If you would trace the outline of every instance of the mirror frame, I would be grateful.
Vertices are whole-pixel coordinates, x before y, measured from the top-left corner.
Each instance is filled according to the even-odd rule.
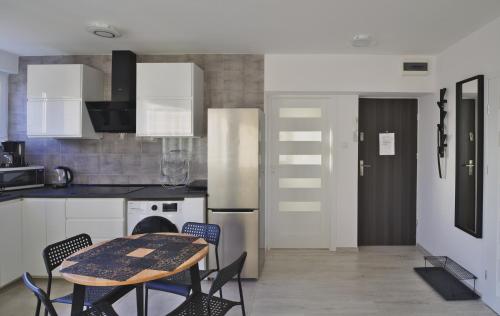
[[[477,238],[482,238],[483,228],[483,167],[484,145],[484,75],[479,75],[466,79],[456,83],[456,106],[455,149],[459,140],[458,137],[458,123],[460,119],[458,108],[461,104],[462,96],[462,84],[476,80],[478,81],[478,85],[476,129],[476,153],[475,170],[476,174],[475,185],[475,216],[476,214],[475,230],[473,231],[459,225],[458,220],[458,210],[457,206],[458,202],[458,193],[457,195],[459,185],[457,180],[459,171],[462,162],[458,161],[458,153],[455,152],[455,208],[455,226],[465,232]]]

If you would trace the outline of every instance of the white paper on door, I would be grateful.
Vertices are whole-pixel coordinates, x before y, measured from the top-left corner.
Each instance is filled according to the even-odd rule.
[[[395,155],[395,133],[379,133],[379,155],[383,156],[394,155]]]

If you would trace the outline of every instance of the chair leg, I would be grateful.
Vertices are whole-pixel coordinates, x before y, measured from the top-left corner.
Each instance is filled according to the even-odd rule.
[[[245,310],[243,294],[241,282],[240,276],[238,274],[238,282],[240,297],[241,306],[242,310],[242,315],[244,316],[246,315]]]
[[[149,315],[148,314],[148,295],[149,291],[148,287],[145,287],[145,316]]]
[[[37,300],[37,304],[36,309],[35,316],[39,316],[40,315],[41,303],[41,302],[38,298]]]
[[[144,285],[142,284],[136,286],[136,297],[137,311],[137,315],[139,316],[143,316],[144,314]]]
[[[46,291],[48,299],[50,300],[51,293],[52,281],[52,273],[50,272],[49,271],[48,276],[47,291]],[[48,311],[46,307],[44,310],[44,316],[48,316]]]

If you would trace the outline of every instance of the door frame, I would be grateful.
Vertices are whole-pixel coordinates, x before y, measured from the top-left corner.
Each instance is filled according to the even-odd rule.
[[[271,153],[273,149],[271,137],[273,128],[270,123],[270,118],[271,108],[273,105],[272,99],[278,97],[326,98],[330,98],[334,99],[337,95],[332,93],[327,93],[323,94],[319,93],[306,93],[266,92],[264,105],[265,123],[265,142],[266,140],[265,175],[266,194],[265,203],[265,221],[266,225],[265,230],[265,246],[266,250],[271,249],[270,244],[270,235],[269,228],[271,221],[271,216],[270,214],[271,206],[276,203],[275,197],[277,196],[275,193],[276,188],[272,188],[272,177],[271,172],[272,164]],[[329,228],[329,251],[336,251],[337,245],[337,232],[336,228],[337,218],[337,202],[330,204],[329,211],[329,219],[330,223]],[[338,186],[340,181],[335,177],[335,168],[334,168],[331,181],[331,186],[333,201],[336,201]],[[334,123],[337,116],[335,114],[337,110],[335,107],[330,113]],[[336,146],[333,146],[332,151],[332,157],[335,157],[336,153]],[[332,107],[337,106],[333,102]],[[333,138],[335,142],[335,134]]]

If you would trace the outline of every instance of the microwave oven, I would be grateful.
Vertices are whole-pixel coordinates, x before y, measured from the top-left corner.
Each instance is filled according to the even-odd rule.
[[[33,188],[42,187],[45,185],[45,170],[43,166],[30,166],[28,167],[18,167],[0,168],[0,191],[4,191],[13,190]]]

